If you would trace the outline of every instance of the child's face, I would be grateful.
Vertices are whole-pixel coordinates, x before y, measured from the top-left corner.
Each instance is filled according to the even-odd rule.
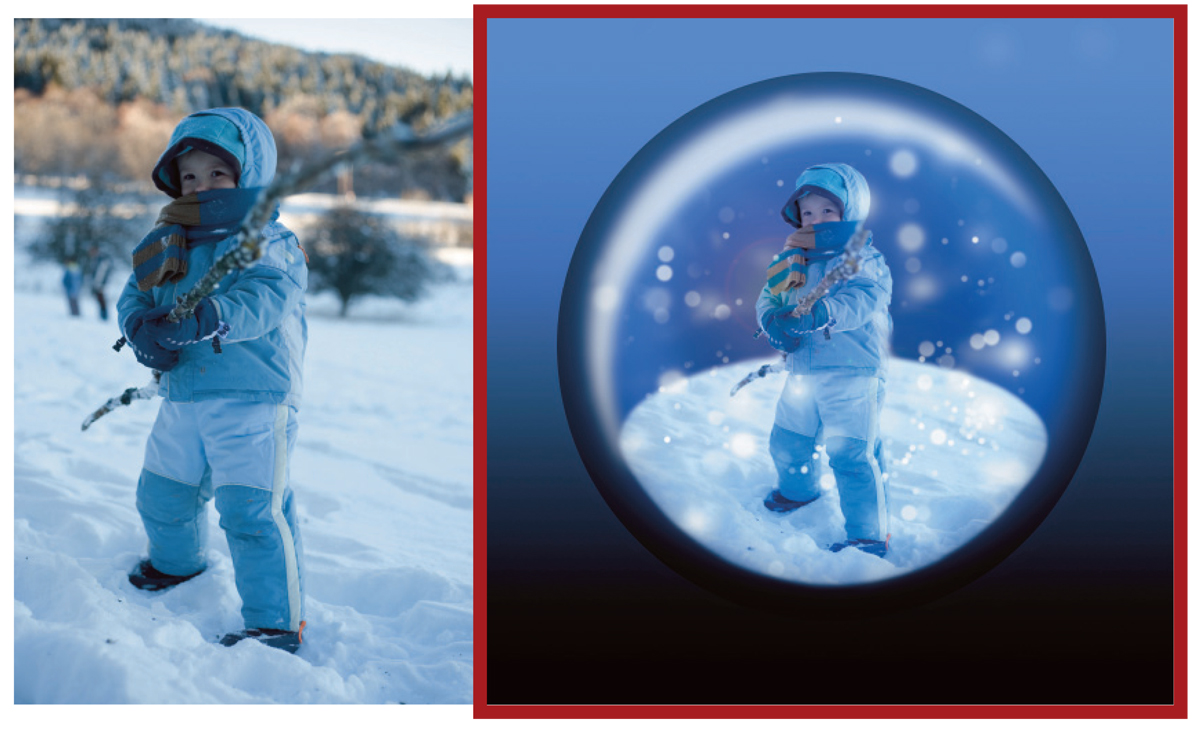
[[[841,221],[841,215],[836,205],[830,200],[815,193],[806,195],[799,201],[800,219],[802,226],[811,226],[819,223],[836,222]]]
[[[217,189],[228,189],[236,187],[236,175],[228,164],[219,157],[197,150],[193,150],[177,158],[182,194],[186,195],[202,191]]]

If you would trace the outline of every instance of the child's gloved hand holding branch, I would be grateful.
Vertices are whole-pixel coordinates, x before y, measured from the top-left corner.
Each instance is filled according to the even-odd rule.
[[[170,371],[178,362],[180,349],[187,345],[220,335],[222,327],[216,306],[209,297],[204,297],[197,305],[192,316],[183,318],[177,322],[171,322],[168,317],[174,305],[164,305],[150,309],[136,315],[128,326],[130,334],[129,340],[140,364],[163,371]]]
[[[783,306],[768,311],[763,318],[764,331],[772,347],[783,352],[792,353],[800,346],[800,336],[819,330],[828,324],[829,320],[828,310],[823,300],[819,300],[808,314],[795,315],[796,305]]]

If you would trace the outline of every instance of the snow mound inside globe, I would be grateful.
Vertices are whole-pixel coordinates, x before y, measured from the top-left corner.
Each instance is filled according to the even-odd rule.
[[[884,559],[853,549],[830,553],[827,546],[846,539],[835,479],[819,444],[821,499],[786,516],[770,513],[761,502],[778,481],[767,447],[777,401],[786,376],[780,372],[745,386],[731,399],[730,390],[747,372],[773,360],[718,366],[697,374],[664,379],[664,386],[641,402],[626,419],[620,433],[620,452],[652,501],[687,535],[730,564],[773,578],[811,585],[851,585],[886,580],[933,565],[981,533],[998,518],[1030,482],[1046,455],[1048,432],[1036,413],[1011,392],[971,374],[894,357],[890,364],[880,429],[885,448],[885,476],[889,497],[891,549]]]

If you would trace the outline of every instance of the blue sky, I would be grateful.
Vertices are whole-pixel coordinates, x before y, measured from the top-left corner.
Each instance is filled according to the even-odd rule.
[[[405,67],[425,75],[440,74],[448,70],[457,75],[472,77],[472,21],[468,18],[310,19],[219,19],[197,18],[199,22],[223,28],[233,29],[246,35],[314,51],[356,53],[381,62]]]

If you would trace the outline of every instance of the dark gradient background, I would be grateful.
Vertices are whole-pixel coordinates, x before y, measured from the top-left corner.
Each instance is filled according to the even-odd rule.
[[[487,695],[487,704],[838,703],[1130,704],[1171,702],[1172,250],[1172,24],[1164,20],[492,20],[487,37],[488,414]],[[847,71],[888,76],[941,94],[983,116],[1020,145],[1057,187],[1086,238],[1101,286],[1107,330],[1107,369],[1099,416],[1083,462],[1058,504],[1031,537],[996,568],[964,588],[918,608],[868,619],[803,619],[743,607],[695,586],[666,567],[624,528],[595,489],[571,439],[558,387],[556,332],[562,288],[575,243],[605,189],[640,148],[677,118],[718,95],[770,77],[816,71]]]

